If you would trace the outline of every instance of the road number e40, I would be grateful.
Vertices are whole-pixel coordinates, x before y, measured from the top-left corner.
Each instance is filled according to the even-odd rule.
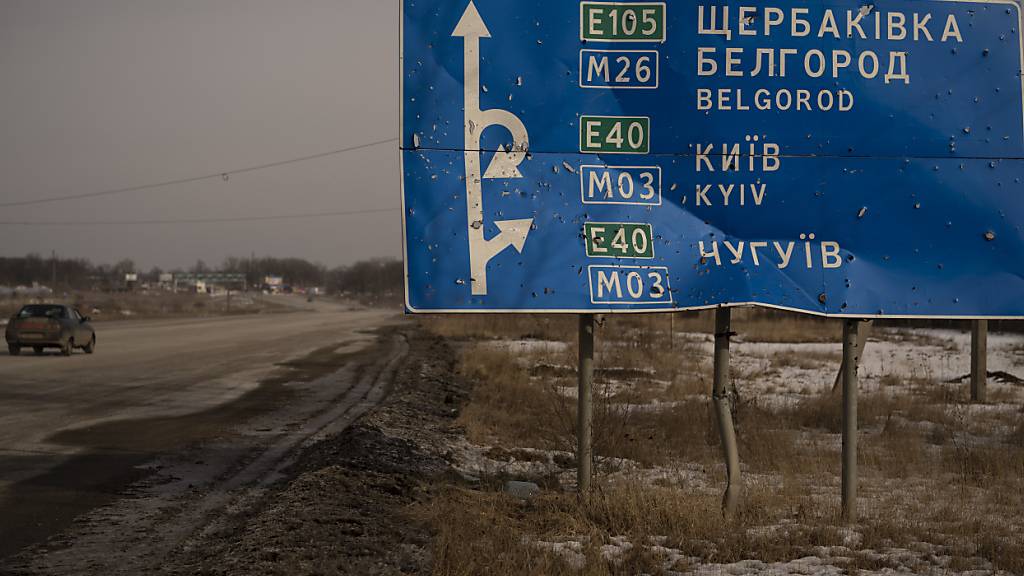
[[[647,154],[650,150],[650,119],[646,117],[619,117],[597,116],[582,116],[580,122],[580,152],[585,153],[639,154]]]
[[[584,224],[584,232],[587,256],[592,257],[654,259],[653,233],[651,224],[641,223],[610,223],[588,222]]]
[[[657,3],[589,2],[581,2],[581,41],[630,42],[644,41],[661,42],[665,40],[666,24],[666,3],[662,2]]]

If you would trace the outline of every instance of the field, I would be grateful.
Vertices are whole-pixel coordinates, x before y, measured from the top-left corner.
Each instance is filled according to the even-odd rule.
[[[0,298],[0,321],[6,320],[24,305],[34,303],[64,303],[74,305],[84,316],[89,316],[95,321],[217,316],[228,314],[248,314],[278,310],[284,308],[270,296],[233,293],[229,307],[227,298],[222,295],[212,297],[208,295],[164,292],[74,292],[74,293],[44,297],[16,297]]]
[[[574,317],[506,316],[426,318],[423,326],[457,346],[459,376],[472,384],[472,395],[459,416],[460,439],[447,448],[462,480],[437,487],[439,495],[414,512],[437,533],[433,550],[435,575],[818,574],[1022,574],[1024,563],[1024,384],[1013,375],[1024,375],[1024,336],[994,332],[989,338],[989,403],[979,406],[968,402],[969,334],[963,331],[896,327],[874,329],[860,371],[860,521],[847,527],[839,520],[841,400],[833,388],[841,357],[840,322],[742,309],[734,314],[732,393],[744,484],[740,514],[727,521],[720,512],[725,473],[710,403],[713,316],[706,314],[607,317],[597,330],[595,432],[595,491],[583,499],[575,495],[576,321]],[[525,502],[503,493],[506,480],[532,481],[543,490]]]

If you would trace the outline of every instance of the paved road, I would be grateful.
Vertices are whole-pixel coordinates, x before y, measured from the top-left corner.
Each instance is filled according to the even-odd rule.
[[[298,298],[281,297],[294,311],[285,313],[206,319],[122,322],[97,325],[98,347],[95,355],[76,354],[69,359],[56,355],[12,357],[0,351],[0,517],[6,512],[12,497],[25,498],[25,484],[47,485],[48,489],[37,493],[60,513],[58,497],[81,500],[76,483],[82,472],[70,464],[96,452],[95,442],[77,443],[76,436],[123,420],[137,423],[128,429],[135,438],[105,438],[99,445],[115,447],[106,453],[135,452],[144,454],[178,448],[195,439],[190,430],[174,428],[175,418],[187,427],[190,414],[218,411],[218,407],[230,406],[274,372],[279,362],[305,356],[317,349],[336,344],[353,353],[375,341],[371,331],[402,320],[394,311],[355,309],[323,301],[310,304]],[[280,401],[281,396],[257,394],[256,404]],[[108,486],[107,479],[81,478],[81,482]],[[112,461],[112,466],[134,463],[130,457]],[[96,475],[96,461],[84,476]],[[228,418],[243,418],[245,412],[228,414]],[[247,406],[246,410],[264,410],[266,406]],[[61,489],[58,496],[52,489],[56,483]],[[159,433],[146,428],[149,421]]]

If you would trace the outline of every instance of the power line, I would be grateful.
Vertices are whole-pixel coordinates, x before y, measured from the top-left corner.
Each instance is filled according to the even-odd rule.
[[[165,225],[182,224],[204,224],[254,222],[303,219],[309,219],[382,213],[399,212],[400,208],[373,208],[373,209],[275,215],[268,215],[233,217],[137,220],[48,221],[0,221],[0,225],[9,226],[44,227],[103,226]]]
[[[136,186],[92,192],[50,197],[38,199],[7,202],[0,202],[0,207],[13,207],[44,204],[114,195],[151,190],[168,186],[178,185],[214,179],[228,179],[230,176],[319,159],[386,144],[397,142],[400,138],[391,138],[384,140],[376,141],[297,158],[257,165],[233,170]]]

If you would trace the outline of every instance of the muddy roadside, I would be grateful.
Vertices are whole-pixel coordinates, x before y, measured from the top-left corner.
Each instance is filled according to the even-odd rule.
[[[275,429],[292,425],[287,415],[298,407],[317,402],[318,395],[331,393],[329,387],[315,384],[340,371],[356,372],[380,352],[378,345],[359,350],[356,342],[336,342],[296,359],[283,362],[254,389],[231,402],[212,409],[182,416],[112,421],[84,428],[62,431],[46,441],[76,451],[70,458],[66,452],[0,455],[0,471],[20,469],[28,457],[54,463],[46,473],[9,485],[0,499],[3,520],[0,529],[0,573],[10,566],[25,565],[26,558],[43,556],[75,546],[74,532],[89,521],[88,516],[129,496],[144,493],[141,488],[166,481],[160,473],[172,469],[171,461],[184,461],[211,470],[218,466],[228,470],[241,466],[260,449],[259,443],[240,442],[246,429],[255,434],[272,434]],[[395,330],[384,330],[377,336],[382,339]],[[226,449],[209,450],[213,444]]]
[[[394,377],[392,390],[385,401],[347,429],[309,446],[288,471],[289,478],[273,487],[249,513],[236,516],[219,531],[202,535],[177,551],[162,568],[168,574],[246,575],[251,574],[338,574],[367,576],[429,573],[433,534],[424,523],[411,516],[409,510],[431,499],[440,480],[452,480],[447,447],[460,433],[454,423],[469,389],[453,376],[454,354],[447,343],[424,332],[409,333],[409,355]]]
[[[468,393],[452,376],[454,356],[447,344],[423,331],[406,326],[380,332],[378,344],[347,359],[316,353],[262,386],[263,394],[279,394],[273,401],[296,406],[300,394],[325,407],[319,413],[299,416],[294,407],[249,416],[243,432],[228,432],[209,414],[212,438],[196,439],[196,445],[171,457],[162,457],[128,468],[146,477],[116,479],[91,492],[104,495],[105,501],[91,502],[93,511],[68,517],[56,536],[0,563],[0,574],[131,574],[159,572],[169,574],[404,574],[429,572],[431,531],[409,516],[411,505],[431,499],[432,486],[451,473],[445,448],[458,434],[453,422]],[[80,436],[105,443],[150,434],[161,427],[150,422],[145,428],[92,430]],[[198,421],[166,423],[169,429],[187,425],[202,431],[204,424]],[[348,382],[346,391],[332,400],[326,391]],[[312,378],[307,385],[295,387],[293,381],[301,372]]]

